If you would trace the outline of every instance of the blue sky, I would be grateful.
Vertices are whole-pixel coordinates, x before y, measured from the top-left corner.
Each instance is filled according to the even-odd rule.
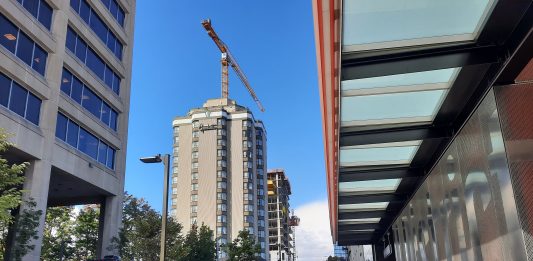
[[[264,121],[267,130],[268,148],[267,154],[268,168],[284,168],[291,181],[293,194],[291,200],[292,206],[296,208],[312,202],[324,201],[326,197],[324,158],[319,97],[317,78],[311,1],[183,1],[167,0],[153,1],[137,0],[131,104],[126,173],[126,189],[129,193],[146,199],[157,210],[161,210],[162,192],[162,165],[142,164],[138,158],[159,153],[172,153],[172,134],[171,121],[176,116],[185,115],[190,108],[200,107],[206,99],[220,97],[220,53],[199,22],[206,18],[211,18],[215,30],[232,51],[266,109],[265,113],[260,112],[244,87],[232,72],[230,72],[230,97],[253,110],[256,118]]]

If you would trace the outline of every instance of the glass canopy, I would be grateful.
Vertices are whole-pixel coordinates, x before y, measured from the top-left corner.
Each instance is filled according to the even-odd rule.
[[[349,204],[340,204],[338,208],[340,213],[341,212],[349,212],[364,211],[368,211],[385,210],[390,202],[376,202],[374,203],[369,203]]]
[[[380,180],[357,181],[353,182],[339,182],[339,194],[342,195],[350,194],[351,195],[376,194],[381,193],[388,193],[396,191],[397,188],[401,181],[401,179],[384,179]]]
[[[398,142],[377,144],[365,145],[342,147],[340,150],[340,163],[341,167],[358,166],[391,165],[399,164],[400,165],[409,164],[414,156],[422,141],[418,140],[419,141]]]
[[[472,41],[476,40],[482,28],[496,1],[492,0],[453,0],[439,1],[417,0],[351,0],[344,1],[343,12],[343,52],[349,52],[410,46]]]
[[[382,218],[378,217],[376,218],[369,218],[353,219],[349,219],[339,220],[339,223],[342,224],[364,224],[379,223],[381,219]]]

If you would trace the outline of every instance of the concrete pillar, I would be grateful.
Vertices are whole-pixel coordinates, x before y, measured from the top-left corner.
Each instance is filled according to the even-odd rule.
[[[45,220],[48,196],[49,185],[51,173],[51,166],[49,162],[38,160],[30,161],[30,164],[25,172],[26,179],[24,185],[24,189],[26,192],[23,196],[23,200],[26,201],[31,198],[35,201],[36,205],[35,210],[41,210],[42,214],[39,220],[38,232],[39,238],[30,242],[35,246],[33,250],[26,255],[22,260],[25,261],[29,261],[40,260],[41,249],[43,237],[42,237],[45,224]],[[27,205],[21,204],[20,213],[25,209],[27,209]]]
[[[97,256],[101,258],[106,255],[118,255],[118,250],[114,249],[109,249],[110,246],[114,237],[118,237],[119,230],[121,226],[122,214],[122,201],[123,195],[116,196],[109,196],[105,198],[101,205],[100,212],[99,237],[97,251]]]

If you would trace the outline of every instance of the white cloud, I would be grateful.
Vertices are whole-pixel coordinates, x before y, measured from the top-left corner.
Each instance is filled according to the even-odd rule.
[[[298,260],[303,261],[323,261],[327,259],[327,257],[333,254],[333,244],[330,229],[328,204],[326,200],[322,201],[318,201],[305,204],[295,210],[295,214],[300,218],[300,225],[296,229],[296,244]]]

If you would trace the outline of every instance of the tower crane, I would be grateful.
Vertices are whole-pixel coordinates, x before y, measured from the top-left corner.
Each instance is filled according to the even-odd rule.
[[[229,80],[228,75],[228,65],[231,66],[237,75],[248,90],[253,99],[257,104],[260,110],[264,113],[264,108],[258,98],[253,89],[249,84],[248,80],[235,59],[230,52],[228,47],[219,37],[212,27],[210,19],[207,19],[202,21],[203,26],[209,35],[215,43],[221,52],[221,64],[222,68],[221,73],[221,92],[222,98],[228,98],[229,94],[229,88],[228,84]]]

